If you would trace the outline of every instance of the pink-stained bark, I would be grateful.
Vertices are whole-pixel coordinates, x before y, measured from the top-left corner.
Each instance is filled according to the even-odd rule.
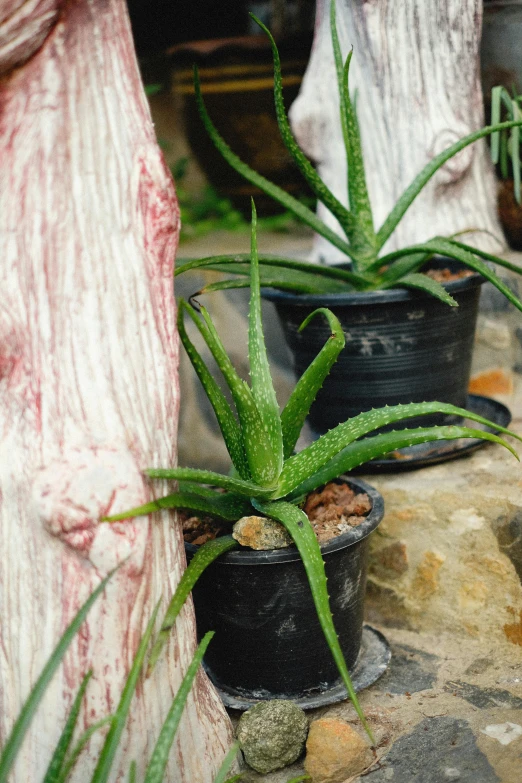
[[[357,95],[357,111],[361,132],[368,184],[377,229],[381,225],[394,203],[426,163],[459,138],[481,127],[484,122],[479,67],[479,53],[483,0],[336,0],[337,24],[343,57],[354,47],[350,71],[350,92]],[[497,253],[503,247],[503,236],[497,219],[494,176],[484,142],[478,142],[445,164],[433,178],[407,213],[385,248],[391,250],[435,236],[471,229],[486,230],[468,235],[466,240]],[[317,164],[321,176],[343,203],[347,203],[347,170],[339,114],[339,100],[334,69],[329,20],[330,0],[317,0],[316,32],[311,57],[299,96],[291,108],[291,120],[300,144]],[[340,252],[318,238],[315,252],[328,263],[339,258]],[[328,224],[340,231],[338,224],[328,211],[320,206],[319,211]]]
[[[21,751],[13,781],[41,780],[83,672],[94,669],[80,723],[85,727],[114,709],[142,633],[158,598],[167,601],[185,568],[182,537],[169,513],[113,525],[99,524],[99,517],[146,501],[166,487],[153,487],[141,476],[144,467],[175,465],[178,406],[178,350],[172,280],[179,216],[173,185],[156,142],[136,62],[124,0],[0,0],[0,243],[0,727],[0,744],[63,630],[102,577],[116,564],[128,558],[93,608],[48,691]],[[137,689],[113,780],[123,779],[133,758],[138,762],[138,779],[195,648],[194,616],[190,603],[182,612],[168,650],[151,677]],[[210,783],[230,740],[230,726],[215,692],[201,672],[190,696],[171,755],[168,781]],[[73,780],[86,781],[104,733],[94,738]]]

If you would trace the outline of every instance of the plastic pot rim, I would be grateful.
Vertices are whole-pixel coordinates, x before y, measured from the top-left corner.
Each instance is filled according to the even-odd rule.
[[[351,546],[368,537],[378,526],[384,515],[384,501],[382,495],[373,487],[361,479],[346,475],[342,475],[333,481],[341,481],[360,490],[358,494],[365,493],[370,497],[372,508],[361,524],[330,540],[320,547],[323,556]],[[281,549],[269,550],[255,550],[243,548],[229,552],[219,557],[216,562],[220,565],[269,565],[302,560],[295,544]],[[185,548],[188,554],[193,554],[200,548],[185,541]]]

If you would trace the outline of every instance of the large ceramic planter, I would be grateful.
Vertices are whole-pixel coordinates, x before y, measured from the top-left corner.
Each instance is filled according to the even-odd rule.
[[[305,571],[297,549],[293,546],[284,549],[265,551],[243,549],[227,553],[204,571],[193,591],[199,637],[209,630],[216,632],[205,656],[205,664],[210,677],[225,695],[254,701],[265,698],[301,699],[326,692],[338,685],[339,675],[319,624]],[[363,606],[367,571],[368,537],[382,519],[384,510],[382,496],[360,479],[344,479],[356,493],[367,492],[373,507],[362,523],[321,546],[326,571],[332,612],[342,648],[349,668],[355,665],[360,650],[363,621]],[[186,544],[188,559],[197,550],[194,545]],[[347,698],[342,692],[339,698]]]
[[[308,420],[314,432],[320,434],[362,411],[400,403],[436,401],[465,406],[471,368],[472,351],[482,277],[475,274],[449,283],[445,286],[458,303],[459,307],[451,307],[430,296],[404,289],[358,293],[319,295],[304,295],[264,289],[262,295],[274,303],[283,328],[287,343],[294,357],[294,369],[299,378],[329,337],[329,328],[324,318],[317,317],[300,333],[298,328],[308,314],[318,307],[329,307],[340,320],[346,337],[346,344],[312,406]],[[443,416],[421,418],[424,426],[447,422]],[[400,426],[419,426],[421,419],[411,419]]]

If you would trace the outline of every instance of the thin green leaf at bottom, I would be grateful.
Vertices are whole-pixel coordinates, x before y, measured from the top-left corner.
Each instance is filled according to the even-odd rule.
[[[147,671],[147,678],[151,674],[172,629],[179,613],[186,599],[204,570],[218,557],[226,552],[238,547],[238,543],[230,536],[223,536],[209,541],[200,546],[185,570],[174,594],[171,599],[157,638],[152,648]]]
[[[288,502],[280,501],[265,503],[253,501],[253,505],[265,515],[282,523],[292,538],[297,547],[305,569],[309,583],[318,618],[326,640],[347,691],[357,713],[372,743],[376,744],[373,735],[358,701],[339,642],[330,608],[324,564],[316,535],[306,514],[300,509]]]
[[[158,602],[148,623],[135,656],[107,735],[99,756],[98,761],[90,783],[107,783],[130,707],[131,702],[139,677],[159,608]]]
[[[167,765],[171,747],[191,688],[204,655],[210,642],[214,635],[214,631],[208,631],[198,647],[173,701],[160,733],[147,768],[144,783],[162,783]]]
[[[48,685],[60,663],[66,651],[84,620],[92,605],[103,591],[109,580],[117,569],[113,569],[93,592],[80,609],[62,636],[32,689],[20,713],[2,750],[0,757],[0,783],[5,783],[33,716],[43,696]]]
[[[233,780],[235,781],[240,779],[244,773],[240,773],[232,778],[225,781],[226,776],[236,757],[240,749],[240,743],[236,740],[232,745],[226,755],[215,778],[213,783],[229,783]]]
[[[78,718],[84,694],[93,672],[90,670],[85,676],[82,681],[63,730],[58,743],[56,747],[44,778],[43,783],[59,783],[60,775],[66,755],[73,737],[74,731]]]

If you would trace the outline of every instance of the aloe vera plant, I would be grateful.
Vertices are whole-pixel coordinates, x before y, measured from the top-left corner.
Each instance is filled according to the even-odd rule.
[[[510,170],[512,175],[515,199],[519,205],[522,201],[521,192],[521,179],[520,130],[517,124],[511,128],[496,132],[491,136],[491,154],[492,162],[499,165],[501,174],[504,179],[510,178]],[[504,86],[497,86],[492,89],[491,98],[491,125],[499,123],[503,112],[511,121],[522,120],[522,113],[521,109],[522,97],[514,92],[512,97]]]
[[[207,112],[201,91],[197,69],[194,76],[196,101],[204,125],[215,146],[234,170],[283,206],[346,255],[350,269],[298,262],[291,259],[265,255],[259,258],[261,284],[299,293],[334,293],[381,290],[399,286],[423,291],[454,307],[457,303],[441,284],[419,272],[433,256],[441,255],[454,259],[493,283],[515,306],[522,310],[522,303],[486,263],[490,261],[519,274],[520,268],[503,259],[458,241],[455,237],[436,237],[391,253],[381,254],[382,249],[414,200],[440,167],[467,146],[491,134],[511,131],[517,138],[522,120],[519,113],[510,120],[483,128],[464,137],[433,158],[405,190],[380,227],[375,227],[367,188],[360,136],[355,107],[349,92],[349,74],[352,51],[343,64],[335,20],[335,0],[331,1],[331,31],[339,94],[340,116],[348,166],[348,206],[341,203],[327,187],[299,147],[291,132],[283,101],[281,65],[277,46],[270,32],[260,20],[253,18],[269,37],[273,52],[275,109],[282,140],[316,197],[336,217],[345,235],[337,234],[306,206],[242,162],[220,135]],[[242,254],[232,257],[218,256],[192,261],[177,268],[176,275],[194,268],[206,268],[233,273],[237,278],[210,284],[205,291],[248,286],[250,255]]]
[[[252,225],[248,346],[250,369],[250,384],[240,378],[232,364],[205,307],[198,304],[199,314],[182,299],[179,304],[178,327],[182,342],[212,405],[232,462],[229,475],[191,468],[150,468],[145,473],[152,478],[178,480],[179,491],[142,506],[105,518],[111,522],[150,513],[160,508],[184,508],[214,515],[231,524],[245,514],[259,513],[280,522],[289,532],[301,555],[322,629],[345,686],[367,731],[371,733],[357,700],[337,637],[330,610],[323,559],[313,528],[300,505],[308,493],[355,467],[397,448],[440,439],[479,438],[502,444],[516,456],[514,449],[503,439],[492,433],[457,425],[428,427],[371,434],[385,425],[399,422],[406,418],[439,412],[465,417],[482,424],[493,426],[480,416],[448,404],[430,403],[399,405],[363,413],[339,425],[296,455],[294,449],[303,423],[316,394],[344,345],[344,335],[337,318],[328,309],[320,308],[309,316],[302,325],[303,330],[314,317],[326,318],[331,331],[329,339],[296,385],[286,405],[280,413],[272,381],[262,330],[259,268],[256,239],[256,213],[253,205]],[[186,571],[164,619],[150,662],[152,667],[186,596],[203,569],[220,554],[238,545],[230,535],[202,545]],[[189,337],[185,325],[186,316],[191,319],[215,360],[231,393],[233,405],[229,403]]]

